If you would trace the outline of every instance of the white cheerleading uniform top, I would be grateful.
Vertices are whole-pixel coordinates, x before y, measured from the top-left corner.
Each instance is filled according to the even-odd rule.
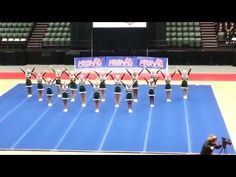
[[[26,79],[31,79],[31,73],[26,73],[25,76]]]
[[[187,81],[188,79],[188,75],[186,74],[187,75],[182,74],[182,80],[183,80]]]
[[[113,85],[117,86],[121,86],[122,85],[121,80],[115,80],[115,84]]]
[[[80,79],[79,81],[79,85],[85,85],[85,79]]]
[[[171,76],[166,76],[165,79],[166,84],[170,84],[171,80]]]
[[[151,84],[147,85],[149,86],[149,89],[153,89],[154,90],[156,86],[157,85]]]

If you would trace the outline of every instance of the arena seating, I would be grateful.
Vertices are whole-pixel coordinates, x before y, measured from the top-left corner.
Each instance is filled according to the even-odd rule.
[[[201,47],[201,36],[200,23],[198,22],[167,22],[166,25],[166,37],[167,45],[171,47]]]
[[[42,46],[61,46],[69,46],[70,44],[70,33],[71,35],[70,28],[70,22],[51,22],[48,27],[42,42]]]
[[[25,45],[28,40],[34,24],[33,22],[0,22],[0,36],[2,44],[2,46],[7,46],[5,47],[14,46],[21,47]]]

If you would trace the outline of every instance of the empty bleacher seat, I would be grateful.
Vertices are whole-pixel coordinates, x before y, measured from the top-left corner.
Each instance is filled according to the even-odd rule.
[[[70,44],[70,22],[50,22],[46,32],[42,41],[42,46],[69,46]]]
[[[19,22],[0,22],[0,38],[2,38],[2,42],[4,42],[4,46],[12,46],[12,45],[17,47],[21,47],[22,42],[23,42],[27,41],[33,26],[33,22],[23,22],[25,23]],[[18,44],[20,45],[17,45]]]
[[[200,23],[198,22],[167,22],[166,25],[166,43],[168,46],[175,47],[201,47],[201,38]]]

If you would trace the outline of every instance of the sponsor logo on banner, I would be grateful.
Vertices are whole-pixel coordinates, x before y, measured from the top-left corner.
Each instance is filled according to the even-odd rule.
[[[163,58],[149,57],[139,57],[139,62],[138,66],[141,67],[145,67],[149,68],[147,67],[154,68],[166,68],[166,66],[167,58]]]
[[[140,57],[120,56],[106,56],[104,57],[75,57],[74,60],[74,65],[76,70],[80,68],[100,67],[128,67],[155,68],[160,68],[168,70],[168,58],[147,57]]]
[[[81,58],[76,58],[74,59],[76,66],[76,68],[80,68],[93,67],[100,67],[104,66],[105,57],[85,57]]]
[[[106,65],[108,67],[134,67],[135,65],[133,58],[129,57],[106,57],[106,62],[107,60]]]

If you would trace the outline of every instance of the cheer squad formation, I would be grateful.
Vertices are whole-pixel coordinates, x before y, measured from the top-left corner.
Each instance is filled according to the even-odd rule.
[[[114,91],[115,107],[119,107],[122,88],[123,86],[126,91],[126,99],[129,113],[133,113],[133,103],[138,102],[139,78],[144,69],[149,73],[149,78],[143,78],[146,82],[149,89],[147,94],[149,98],[150,103],[150,107],[154,108],[155,89],[157,85],[157,81],[162,77],[164,78],[165,84],[166,102],[171,102],[171,90],[172,92],[171,81],[172,77],[178,72],[182,78],[181,87],[183,94],[183,99],[188,99],[188,81],[191,70],[192,69],[180,71],[178,67],[173,73],[165,72],[163,74],[162,69],[158,70],[144,68],[139,71],[135,70],[129,71],[131,70],[126,69],[127,73],[112,75],[112,71],[106,72],[100,72],[94,71],[87,73],[86,75],[81,72],[83,71],[78,72],[74,71],[68,71],[68,68],[59,69],[55,69],[50,65],[50,69],[54,72],[55,76],[54,78],[44,78],[47,71],[43,72],[35,72],[35,68],[26,70],[20,67],[21,71],[25,74],[27,93],[27,97],[32,97],[32,89],[33,85],[31,79],[34,77],[37,81],[38,101],[41,102],[43,101],[44,88],[44,82],[46,83],[46,87],[47,103],[49,107],[53,106],[53,97],[54,95],[52,87],[55,86],[57,89],[57,97],[62,99],[63,105],[64,105],[63,112],[68,112],[68,106],[69,98],[71,102],[75,102],[77,91],[78,89],[81,99],[82,107],[86,107],[86,95],[87,91],[88,83],[93,87],[93,98],[95,106],[95,112],[99,112],[100,104],[105,101],[106,85],[106,80],[110,79],[114,81]],[[92,81],[88,79],[92,72],[96,73],[96,79]],[[125,75],[129,75],[130,81],[124,83],[123,79]],[[69,81],[65,81],[61,79],[63,74],[67,75]],[[78,85],[76,84],[78,79]]]

